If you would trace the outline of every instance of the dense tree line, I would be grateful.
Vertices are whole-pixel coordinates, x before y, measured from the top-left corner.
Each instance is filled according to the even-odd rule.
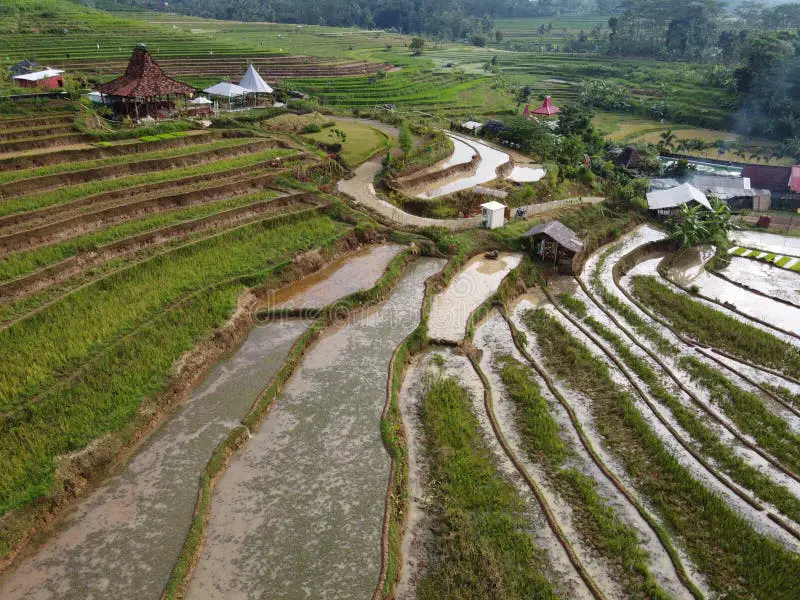
[[[477,33],[492,34],[494,18],[502,18],[541,16],[611,11],[617,0],[493,0],[489,2],[482,0],[233,0],[227,3],[216,0],[170,0],[168,4],[162,0],[119,0],[122,4],[155,10],[166,10],[208,18],[250,21],[269,21],[337,26],[353,26],[396,30],[405,33],[420,33],[435,37],[462,39]]]

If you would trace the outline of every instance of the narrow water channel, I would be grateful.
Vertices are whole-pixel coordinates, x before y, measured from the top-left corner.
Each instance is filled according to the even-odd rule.
[[[0,577],[0,596],[3,600],[28,599],[84,600],[88,599],[151,600],[159,599],[185,538],[194,508],[200,475],[216,445],[236,426],[280,367],[295,340],[302,334],[308,324],[297,321],[276,321],[253,329],[240,348],[228,359],[217,364],[178,412],[153,434],[121,470],[88,495],[29,546],[7,573]],[[304,306],[330,303],[340,297],[374,285],[400,246],[383,245],[347,255],[333,262],[330,267],[289,287],[296,291],[291,301]],[[308,301],[302,294],[309,291]]]
[[[311,349],[246,447],[234,458],[215,490],[205,547],[190,586],[190,599],[238,598],[369,598],[374,590],[380,569],[381,537],[390,461],[381,441],[380,416],[385,403],[388,366],[395,347],[418,325],[425,280],[443,267],[442,260],[420,259],[408,269],[387,301],[351,321],[327,330]]]

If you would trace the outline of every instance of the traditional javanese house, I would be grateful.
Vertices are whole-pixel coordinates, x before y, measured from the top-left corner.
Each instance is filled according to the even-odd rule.
[[[110,104],[117,115],[126,116],[136,120],[146,117],[158,119],[166,118],[176,110],[176,100],[181,99],[184,105],[187,97],[191,97],[195,92],[194,88],[184,83],[175,80],[166,75],[156,61],[151,57],[144,44],[138,44],[134,50],[124,75],[102,85],[96,89],[104,98],[104,102]],[[109,98],[111,102],[105,102],[105,96]]]

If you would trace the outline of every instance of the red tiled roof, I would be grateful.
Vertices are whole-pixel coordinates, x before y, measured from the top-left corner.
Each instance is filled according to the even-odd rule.
[[[174,80],[165,74],[143,45],[138,45],[134,50],[124,75],[111,81],[101,85],[96,89],[103,94],[124,97],[131,97],[142,98],[164,96],[173,94],[184,95],[191,95],[195,90],[191,86]]]
[[[760,189],[768,189],[772,191],[788,191],[789,187],[789,182],[792,172],[791,167],[783,167],[749,164],[744,166],[741,176],[750,178],[751,188]]]

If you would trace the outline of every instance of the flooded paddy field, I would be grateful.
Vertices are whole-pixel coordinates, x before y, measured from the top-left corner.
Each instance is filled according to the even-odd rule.
[[[771,253],[780,254],[788,256],[800,257],[800,238],[779,235],[771,233],[752,231],[735,231],[730,234],[732,241],[741,246],[760,250]]]
[[[472,312],[492,295],[509,272],[520,263],[522,256],[517,254],[501,254],[497,259],[489,259],[479,255],[470,260],[458,274],[453,277],[446,290],[435,296],[431,308],[428,327],[428,335],[433,339],[457,342],[464,338],[467,322]]]
[[[246,447],[235,456],[215,490],[205,548],[189,588],[189,598],[249,597],[252,590],[268,590],[271,598],[323,597],[330,598],[370,597],[375,587],[380,569],[383,510],[390,462],[381,442],[379,420],[386,398],[387,369],[394,349],[418,324],[425,280],[443,268],[443,260],[421,259],[410,266],[387,301],[324,333],[311,349]]]
[[[800,332],[800,307],[791,306],[748,290],[706,271],[705,264],[714,254],[714,249],[710,247],[697,247],[683,252],[680,258],[672,264],[667,274],[668,278],[683,287],[697,286],[700,294],[735,308],[743,313],[785,330]],[[660,260],[656,258],[643,262],[630,272],[629,276],[633,277],[640,274],[658,277],[657,267]],[[779,274],[772,278],[773,286],[780,288],[782,280],[786,280],[794,274],[788,273],[784,278]]]
[[[283,363],[289,350],[309,324],[297,320],[275,321],[255,327],[233,355],[213,368],[183,407],[146,441],[129,462],[42,535],[24,553],[9,572],[0,577],[0,598],[66,599],[102,598],[159,599],[186,535],[196,502],[199,477],[215,447],[240,421]],[[401,245],[384,244],[345,255],[325,268],[279,291],[276,296],[299,306],[321,306],[353,292],[373,286]]]
[[[448,134],[455,144],[460,143],[472,148],[481,156],[475,173],[467,177],[462,177],[443,184],[434,184],[417,195],[421,198],[430,199],[436,198],[480,185],[498,178],[497,168],[509,162],[509,155],[486,144],[473,139],[462,138],[454,134]],[[465,156],[467,151],[456,150]]]
[[[731,256],[729,265],[719,271],[731,280],[742,285],[758,291],[768,296],[800,305],[800,273],[780,268],[767,263]]]
[[[217,365],[178,413],[149,439],[121,472],[102,485],[61,519],[53,531],[46,532],[41,546],[33,545],[11,571],[0,578],[0,596],[4,599],[68,599],[103,598],[156,599],[160,597],[187,532],[196,501],[199,477],[214,448],[241,419],[281,365],[293,343],[306,328],[300,321],[286,321],[255,328],[233,357]]]

